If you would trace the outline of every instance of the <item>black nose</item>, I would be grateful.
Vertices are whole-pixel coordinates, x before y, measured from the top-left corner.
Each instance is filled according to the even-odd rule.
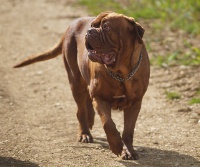
[[[90,28],[87,30],[87,34],[90,35],[94,34],[96,31],[94,28]]]

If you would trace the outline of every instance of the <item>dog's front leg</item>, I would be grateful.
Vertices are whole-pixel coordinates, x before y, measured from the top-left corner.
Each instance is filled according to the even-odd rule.
[[[121,155],[123,147],[123,143],[121,138],[120,135],[120,134],[116,128],[116,126],[111,117],[111,104],[105,101],[98,97],[94,98],[93,99],[93,104],[97,111],[101,119],[104,130],[106,134],[107,138],[110,148],[114,154],[119,155]]]
[[[135,126],[141,106],[142,99],[140,99],[134,102],[133,102],[132,106],[124,110],[124,130],[122,135],[122,139],[124,143],[124,145],[122,153],[122,159],[131,160],[137,160],[139,157],[137,153],[133,148],[133,139]]]

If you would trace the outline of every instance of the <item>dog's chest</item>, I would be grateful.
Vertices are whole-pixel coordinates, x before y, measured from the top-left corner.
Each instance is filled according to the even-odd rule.
[[[95,78],[96,79],[93,79],[89,86],[89,90],[91,95],[94,96],[99,96],[105,99],[112,101],[115,99],[119,99],[126,98],[126,92],[125,87],[122,83],[118,82],[107,82],[104,80],[99,79]]]
[[[113,91],[111,106],[113,110],[123,110],[128,107],[130,103],[130,99],[128,97],[127,91],[125,87],[124,83],[117,83],[115,86],[114,93]]]
[[[112,91],[113,89],[112,93],[112,97],[115,99],[121,98],[125,98],[126,97],[125,93],[126,95],[126,92],[124,84],[120,82],[116,82],[112,84],[113,88]]]

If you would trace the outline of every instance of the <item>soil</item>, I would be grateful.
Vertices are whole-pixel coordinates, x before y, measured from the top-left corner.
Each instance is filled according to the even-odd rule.
[[[35,167],[76,166],[125,167],[196,167],[200,167],[200,104],[189,105],[188,100],[195,95],[196,91],[200,88],[200,68],[196,67],[176,66],[164,69],[152,66],[150,84],[143,101],[143,105],[137,123],[134,141],[134,146],[138,151],[140,159],[136,161],[124,161],[119,157],[115,156],[109,149],[105,134],[102,128],[98,114],[96,114],[94,126],[92,132],[94,139],[94,143],[90,144],[84,144],[77,142],[77,138],[78,124],[76,116],[76,106],[72,96],[63,62],[61,56],[55,59],[40,63],[35,64],[21,69],[13,69],[12,66],[26,57],[30,54],[41,52],[49,48],[59,41],[60,37],[74,18],[89,15],[83,7],[75,6],[73,0],[36,0],[32,1],[22,0],[0,0],[0,85],[0,167],[24,167],[28,166]],[[153,48],[149,53],[150,57],[155,53],[165,51],[156,39],[162,37],[164,38],[164,34],[157,34],[151,31],[152,29],[151,24],[144,23],[146,28],[144,40],[149,41]],[[123,112],[113,112],[113,118],[118,128],[121,132],[123,128]],[[167,100],[165,93],[166,90],[180,92],[182,95],[181,99],[175,100]],[[176,36],[176,32],[171,32],[174,42],[181,43],[181,39]]]

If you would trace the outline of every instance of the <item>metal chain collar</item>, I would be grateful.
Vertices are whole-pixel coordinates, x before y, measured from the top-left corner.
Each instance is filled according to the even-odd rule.
[[[142,54],[141,53],[138,61],[137,64],[133,69],[127,76],[123,78],[116,75],[121,75],[119,73],[115,73],[111,71],[107,68],[106,68],[110,76],[116,80],[120,82],[124,82],[131,79],[134,75],[140,66],[142,58]]]

